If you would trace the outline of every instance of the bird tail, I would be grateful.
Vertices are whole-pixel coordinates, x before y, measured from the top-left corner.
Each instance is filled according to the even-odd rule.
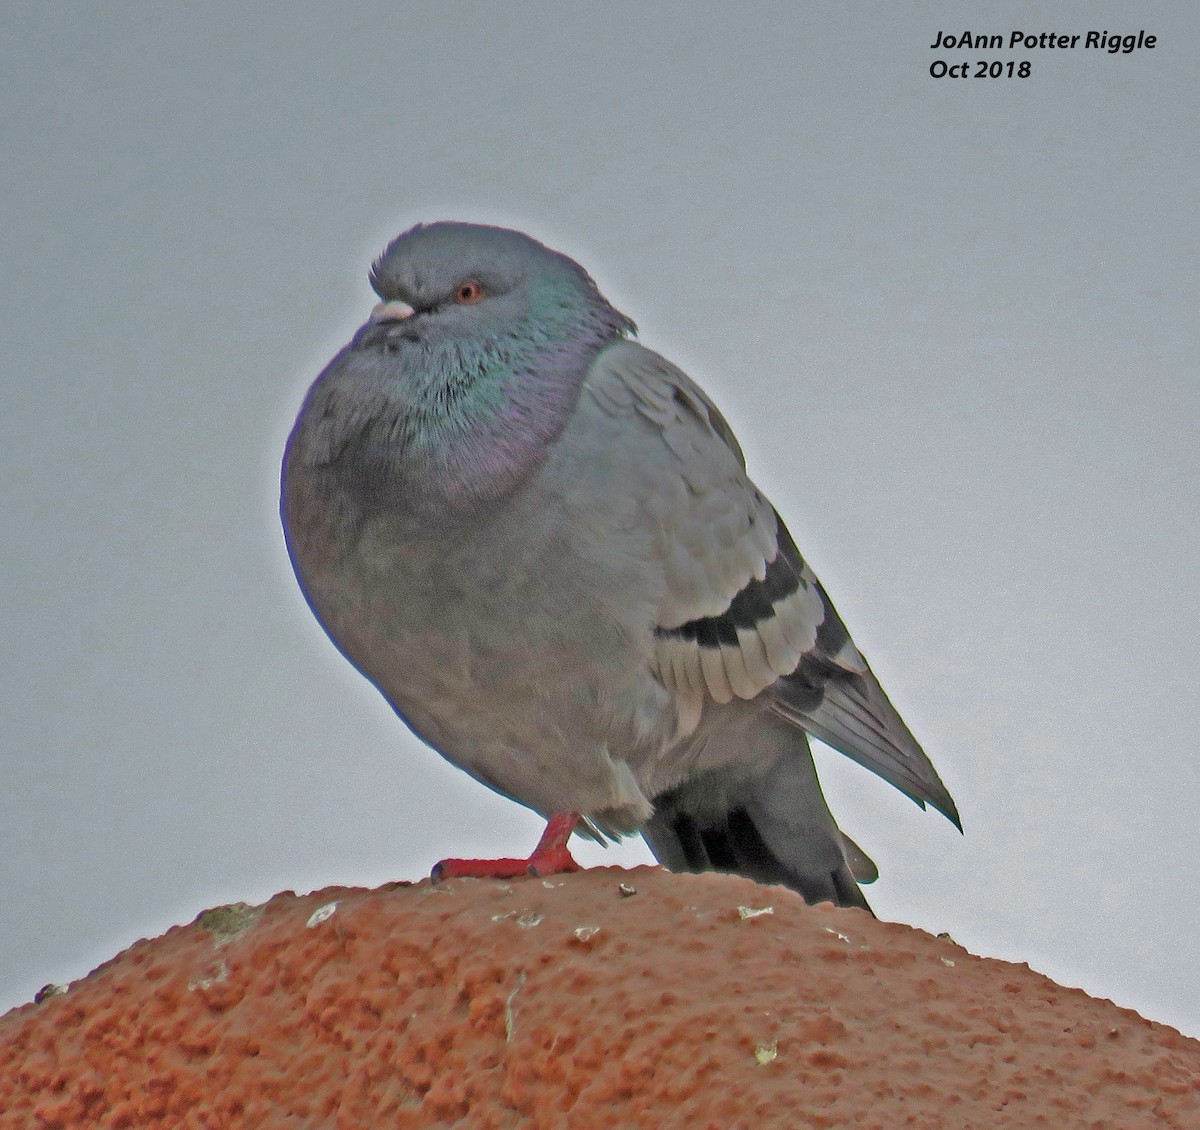
[[[758,724],[755,740],[773,745],[777,756],[752,759],[758,771],[747,773],[746,761],[734,769],[715,769],[695,777],[654,799],[655,812],[642,833],[657,859],[670,870],[691,872],[716,871],[740,874],[766,885],[783,884],[795,890],[809,903],[827,902],[871,910],[858,884],[872,881],[879,874],[872,861],[837,826],[822,793],[806,737],[782,719]]]

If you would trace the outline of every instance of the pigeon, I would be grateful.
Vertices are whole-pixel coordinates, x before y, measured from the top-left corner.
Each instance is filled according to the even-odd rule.
[[[567,843],[574,833],[604,842],[639,833],[670,871],[725,871],[794,889],[806,900],[870,909],[860,887],[878,874],[870,858],[840,830],[822,794],[808,740],[816,737],[962,828],[955,804],[925,753],[893,707],[772,504],[749,478],[738,439],[710,397],[677,366],[636,341],[636,324],[612,306],[580,264],[518,231],[455,221],[413,226],[391,242],[369,271],[379,301],[366,322],[312,383],[287,442],[282,471],[281,510],[288,552],[306,601],[332,641],[421,740],[481,783],[544,816],[547,830],[529,858],[441,861],[434,877],[544,875],[577,869]]]

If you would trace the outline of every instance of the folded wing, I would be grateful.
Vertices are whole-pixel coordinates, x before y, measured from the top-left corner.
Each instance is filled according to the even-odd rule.
[[[718,704],[764,697],[775,713],[873,771],[922,806],[931,805],[960,827],[957,809],[925,753],[893,707],[774,508],[746,475],[744,458],[728,424],[702,390],[675,366],[633,342],[608,349],[597,363],[591,390],[615,411],[633,411],[654,426],[673,455],[679,482],[667,484],[646,502],[657,528],[666,587],[654,632],[656,674],[665,686],[685,696],[701,696]]]

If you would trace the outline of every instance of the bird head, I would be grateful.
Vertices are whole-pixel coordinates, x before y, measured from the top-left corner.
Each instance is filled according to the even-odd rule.
[[[609,342],[634,330],[633,323],[610,305],[583,267],[520,232],[472,224],[441,222],[413,227],[394,240],[374,264],[369,278],[380,300],[367,323],[327,367],[310,391],[302,447],[312,462],[334,467],[364,495],[413,508],[470,508],[493,504],[533,472],[570,419],[591,361]]]
[[[442,222],[416,225],[395,239],[371,267],[370,281],[380,300],[363,332],[371,344],[392,342],[400,350],[405,342],[435,346],[444,342],[484,345],[503,340],[543,347],[561,341],[603,340],[634,330],[633,323],[610,305],[585,270],[574,261],[518,231],[467,223]]]

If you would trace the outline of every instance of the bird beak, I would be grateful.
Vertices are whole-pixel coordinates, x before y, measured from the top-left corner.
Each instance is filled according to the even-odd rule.
[[[378,303],[372,310],[369,320],[372,324],[383,322],[401,321],[412,316],[414,312],[412,307],[401,301],[388,301]]]

